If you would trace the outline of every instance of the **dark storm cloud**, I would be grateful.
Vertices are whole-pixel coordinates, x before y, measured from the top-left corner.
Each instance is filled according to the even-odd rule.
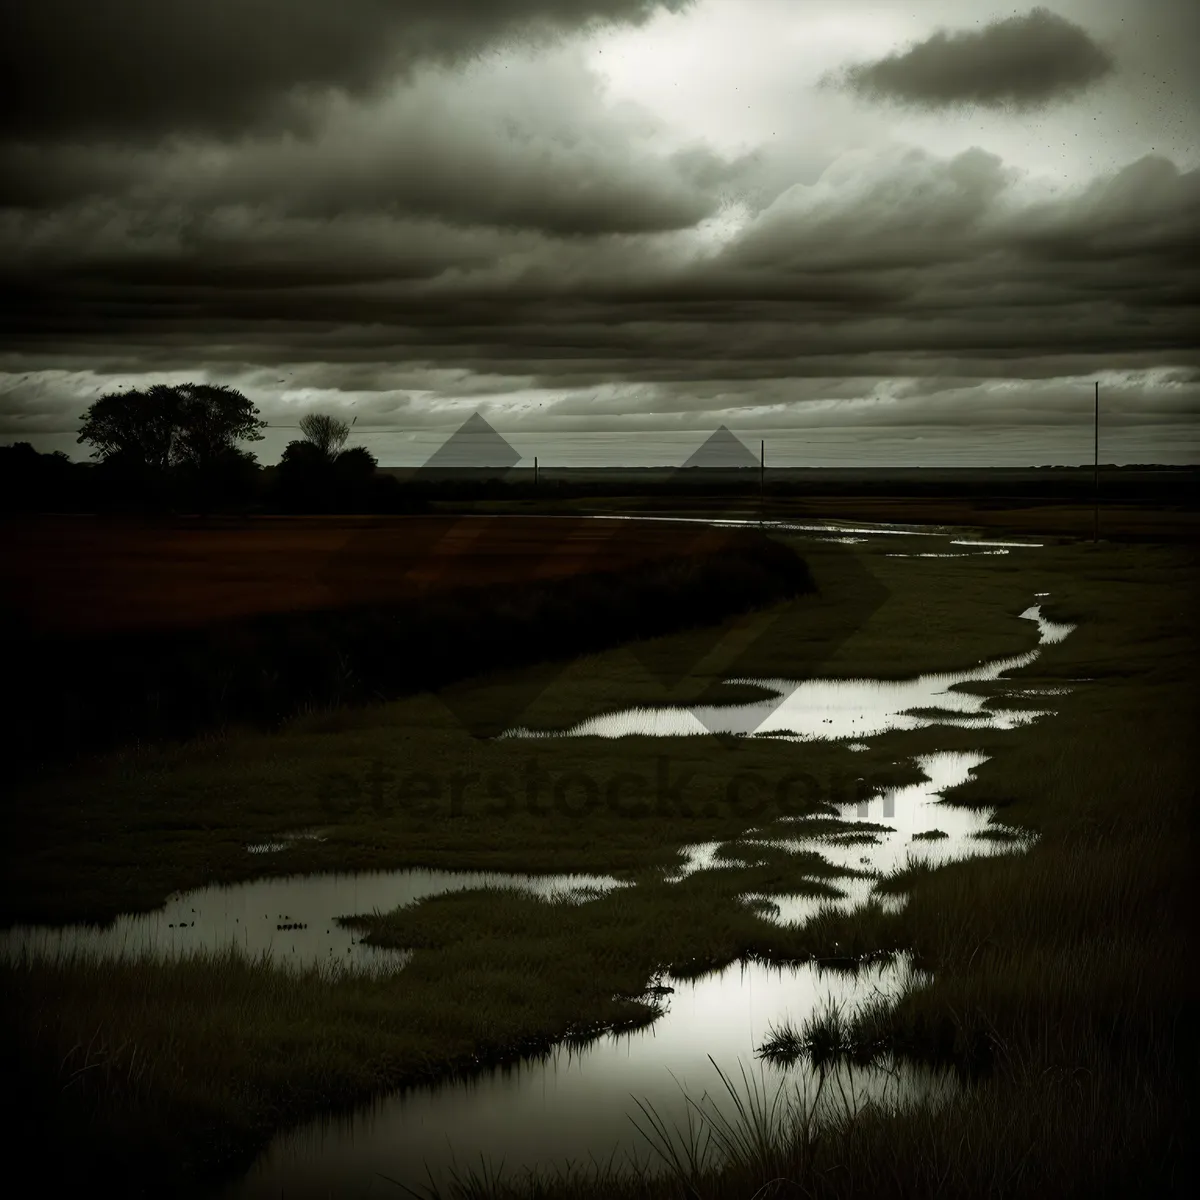
[[[368,106],[329,105],[318,134],[308,139],[261,137],[229,143],[181,142],[159,147],[0,146],[4,201],[12,208],[47,211],[87,200],[100,207],[109,200],[131,209],[186,206],[199,212],[240,206],[285,218],[342,219],[358,213],[436,219],[447,224],[533,229],[561,235],[624,233],[689,227],[709,215],[730,183],[752,167],[725,160],[701,145],[667,155],[656,149],[645,121],[607,105],[600,79],[584,69],[578,52],[542,53],[517,72],[480,64],[464,73],[425,68],[382,101]]]
[[[940,31],[905,51],[873,62],[852,65],[828,79],[868,98],[934,108],[973,104],[990,107],[1036,108],[1077,93],[1114,71],[1114,58],[1081,27],[1039,6],[1027,14],[995,21],[976,31]]]
[[[332,89],[356,96],[370,95],[419,61],[457,63],[501,41],[540,32],[570,30],[598,20],[641,22],[659,9],[680,10],[692,0],[168,0],[38,0],[6,4],[0,55],[0,138],[17,141],[152,140],[174,132],[232,137],[252,129],[308,126],[305,101]]]
[[[572,238],[367,214],[325,221],[233,205],[213,210],[87,202],[52,213],[0,214],[0,285],[13,298],[0,337],[0,351],[65,355],[78,366],[115,353],[145,369],[173,362],[255,365],[325,362],[334,376],[365,362],[447,368],[559,387],[627,380],[666,385],[715,379],[754,380],[896,374],[1034,377],[1106,363],[1196,365],[1200,289],[1195,282],[1200,229],[1200,173],[1149,155],[1077,192],[1024,192],[1022,181],[991,154],[973,150],[946,160],[918,151],[847,155],[815,184],[788,189],[721,247],[699,245],[691,232]]]

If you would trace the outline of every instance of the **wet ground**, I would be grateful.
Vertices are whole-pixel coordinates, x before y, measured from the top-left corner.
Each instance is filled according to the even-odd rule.
[[[757,1055],[772,1030],[787,1021],[798,1027],[828,1002],[853,1004],[922,984],[905,958],[845,972],[739,963],[701,979],[661,979],[660,1016],[643,1030],[555,1051],[548,1059],[383,1099],[349,1118],[320,1120],[278,1137],[229,1198],[383,1195],[392,1191],[383,1174],[412,1187],[489,1160],[510,1170],[648,1160],[649,1144],[629,1120],[642,1113],[630,1096],[650,1102],[670,1126],[688,1119],[683,1090],[703,1104],[728,1104],[713,1062],[738,1080],[744,1067],[769,1091],[785,1085],[800,1103],[814,1103],[818,1079],[810,1064],[770,1065]],[[335,964],[353,969],[401,970],[409,954],[369,947],[337,917],[393,910],[448,891],[507,885],[555,903],[583,903],[625,883],[612,877],[411,870],[279,878],[176,895],[158,912],[121,918],[108,928],[19,927],[0,933],[0,953],[178,954],[236,946],[286,967]],[[1005,698],[1040,701],[1068,690],[1004,684],[1072,630],[1045,618],[1039,592],[1019,618],[1037,623],[1040,645],[1020,654],[906,680],[738,679],[767,693],[763,698],[727,705],[636,707],[598,714],[560,730],[511,729],[510,738],[765,736],[798,742],[833,739],[860,751],[887,732],[928,728],[1011,729],[1053,716],[1052,707],[1005,707]],[[751,863],[764,848],[819,855],[851,874],[828,880],[842,895],[833,899],[781,893],[742,895],[772,921],[800,924],[826,906],[850,911],[873,899],[895,909],[905,898],[875,892],[884,875],[911,864],[1019,852],[1032,843],[1027,833],[999,825],[990,810],[944,804],[940,793],[967,781],[986,756],[974,751],[944,751],[918,758],[923,780],[838,807],[840,821],[864,827],[831,835],[814,818],[785,818],[726,843],[708,842],[684,847],[684,862],[665,879]],[[1038,543],[974,540],[951,531],[830,523],[771,526],[839,542],[920,538],[886,554],[946,557],[1007,554]],[[869,1096],[901,1104],[945,1096],[952,1083],[915,1067],[892,1064],[891,1071],[860,1068],[842,1081],[852,1104]],[[248,854],[272,855],[321,830],[304,830],[246,848]]]
[[[384,1100],[347,1119],[318,1121],[278,1138],[245,1179],[221,1194],[224,1200],[315,1200],[331,1195],[344,1197],[404,1194],[385,1183],[384,1175],[416,1190],[431,1179],[441,1183],[484,1162],[519,1176],[526,1167],[549,1173],[592,1163],[647,1166],[656,1160],[650,1143],[633,1122],[649,1130],[649,1120],[631,1097],[650,1107],[670,1125],[686,1126],[685,1092],[705,1110],[733,1118],[733,1103],[715,1069],[720,1066],[742,1091],[741,1063],[761,1093],[773,1098],[781,1088],[790,1103],[812,1107],[827,1118],[870,1099],[900,1105],[935,1101],[955,1089],[952,1077],[916,1067],[843,1068],[818,1091],[818,1078],[806,1069],[774,1066],[758,1057],[758,1051],[781,1021],[800,1022],[831,1002],[852,1007],[878,995],[890,997],[920,980],[904,958],[892,963],[866,965],[854,974],[809,966],[782,969],[762,964],[735,964],[701,979],[663,981],[675,990],[663,997],[663,1015],[645,1030],[626,1035],[607,1035],[581,1048],[561,1047],[546,1059],[431,1089],[416,1089]]]
[[[367,970],[396,969],[409,959],[408,953],[364,946],[360,932],[338,924],[337,917],[389,911],[434,895],[481,888],[512,887],[551,902],[582,902],[622,884],[612,877],[583,875],[527,875],[504,872],[405,870],[283,876],[234,885],[216,885],[172,896],[163,908],[147,913],[124,915],[108,926],[15,926],[0,932],[0,952],[11,957],[26,953],[53,955],[87,954],[134,957],[144,954],[161,957],[237,948],[251,957],[265,956],[282,968],[331,967]]]

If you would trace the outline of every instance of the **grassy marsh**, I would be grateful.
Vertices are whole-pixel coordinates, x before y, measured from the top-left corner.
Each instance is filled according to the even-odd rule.
[[[158,903],[170,890],[267,873],[409,865],[615,871],[640,883],[572,910],[505,893],[457,893],[359,922],[374,941],[416,948],[411,964],[393,978],[311,977],[301,989],[262,962],[6,963],[5,1054],[23,1102],[9,1124],[30,1152],[58,1161],[65,1146],[133,1191],[138,1186],[184,1190],[240,1163],[276,1128],[398,1084],[442,1075],[589,1029],[650,1019],[653,1007],[612,996],[637,993],[665,965],[696,972],[746,954],[786,959],[912,947],[934,983],[872,1018],[871,1039],[891,1052],[988,1071],[959,1099],[935,1112],[868,1112],[822,1133],[789,1126],[742,1154],[735,1138],[726,1165],[652,1181],[587,1175],[524,1185],[517,1195],[743,1195],[824,1193],[833,1196],[1166,1194],[1175,1182],[1187,1115],[1185,1070],[1195,1068],[1194,999],[1186,976],[1194,787],[1196,557],[1186,548],[1048,546],[1017,558],[949,560],[868,559],[884,597],[856,623],[845,620],[861,575],[840,548],[804,548],[820,593],[709,632],[674,635],[665,657],[696,664],[674,690],[628,648],[577,660],[546,681],[521,719],[554,727],[604,707],[702,696],[733,660],[740,674],[897,678],[1029,649],[1037,631],[1012,619],[1046,590],[1049,616],[1081,627],[1022,674],[1021,682],[1071,683],[1052,720],[1014,731],[927,729],[884,736],[858,755],[839,745],[678,738],[667,749],[646,739],[525,744],[472,739],[442,702],[423,696],[353,713],[314,714],[273,735],[236,731],[198,743],[132,750],[28,784],[7,805],[5,919],[98,917]],[[784,929],[730,900],[741,892],[837,887],[813,860],[769,853],[667,886],[654,872],[677,862],[682,843],[731,838],[753,826],[768,832],[779,808],[729,803],[726,782],[739,771],[775,781],[800,764],[816,781],[799,810],[817,812],[861,776],[899,784],[916,778],[911,755],[960,745],[992,756],[954,799],[999,808],[1004,822],[1039,833],[1028,853],[908,872],[888,883],[910,897],[903,911],[824,912],[801,930]],[[624,810],[516,803],[499,806],[467,785],[406,803],[371,775],[414,775],[523,773],[534,757],[545,776],[637,777]],[[297,843],[279,856],[246,856],[243,845],[303,826],[322,826],[328,841]],[[693,775],[680,800],[662,804],[657,775],[665,752],[672,779]],[[479,700],[503,711],[505,682],[494,682]]]

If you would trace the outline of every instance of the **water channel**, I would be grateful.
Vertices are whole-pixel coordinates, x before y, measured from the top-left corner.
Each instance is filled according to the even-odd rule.
[[[772,1029],[789,1020],[796,1027],[828,1003],[851,1005],[923,984],[907,959],[901,956],[846,971],[739,962],[699,979],[665,978],[659,1017],[642,1030],[557,1049],[546,1058],[385,1097],[349,1116],[324,1118],[278,1136],[246,1176],[220,1194],[227,1200],[401,1194],[384,1176],[416,1189],[469,1168],[556,1171],[602,1163],[645,1165],[655,1160],[648,1142],[631,1121],[641,1113],[633,1098],[651,1104],[670,1126],[688,1122],[687,1096],[710,1111],[728,1111],[729,1101],[713,1062],[737,1080],[745,1068],[769,1093],[784,1085],[801,1104],[859,1104],[869,1097],[897,1105],[936,1102],[955,1087],[948,1077],[899,1063],[844,1071],[843,1087],[820,1092],[811,1065],[770,1065],[757,1055]],[[546,903],[586,903],[628,883],[611,876],[541,876],[488,872],[402,870],[281,877],[175,895],[157,912],[124,916],[105,928],[20,926],[0,932],[2,955],[178,955],[236,947],[289,969],[320,965],[352,970],[401,971],[410,954],[368,946],[337,917],[395,909],[447,891],[513,886]],[[513,729],[501,736],[516,738],[739,735],[796,741],[839,740],[860,751],[882,733],[939,726],[1012,729],[1052,715],[1051,708],[1003,708],[1004,692],[974,693],[969,685],[995,682],[1034,663],[1044,646],[1063,640],[1073,627],[1052,623],[1036,603],[1019,615],[1037,624],[1040,645],[1024,653],[902,681],[791,679],[729,680],[757,685],[766,697],[731,705],[636,707],[600,714],[558,731]],[[896,908],[905,898],[875,893],[880,877],[906,864],[1019,852],[1031,844],[1028,834],[996,824],[992,811],[942,803],[941,792],[966,781],[986,756],[956,750],[921,757],[922,781],[839,807],[841,820],[870,826],[854,838],[825,835],[811,818],[791,818],[728,842],[684,846],[681,865],[663,876],[668,881],[753,860],[762,847],[817,853],[854,874],[833,879],[840,897],[750,893],[740,897],[772,920],[790,924],[808,921],[825,905],[850,911],[874,899]],[[820,535],[837,541],[881,535],[936,536],[937,532],[822,525]],[[246,847],[247,854],[283,854],[296,840],[323,835],[311,829]],[[955,541],[942,555],[1005,553],[1021,544]],[[1066,688],[1020,688],[1015,682],[1008,696],[1062,695]]]

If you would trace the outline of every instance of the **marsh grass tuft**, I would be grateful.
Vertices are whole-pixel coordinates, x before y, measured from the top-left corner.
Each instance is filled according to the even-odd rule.
[[[786,1079],[779,1079],[773,1091],[760,1073],[750,1072],[740,1064],[741,1088],[710,1058],[725,1094],[731,1102],[731,1112],[721,1104],[697,1100],[686,1094],[687,1128],[670,1127],[649,1102],[636,1101],[645,1123],[630,1115],[631,1121],[678,1181],[698,1190],[714,1169],[749,1171],[767,1180],[779,1171],[798,1130],[807,1142],[813,1135],[813,1122],[820,1094],[807,1106],[788,1088]]]

